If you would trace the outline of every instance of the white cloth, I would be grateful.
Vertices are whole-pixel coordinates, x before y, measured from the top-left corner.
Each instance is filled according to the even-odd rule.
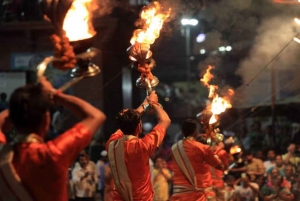
[[[270,168],[275,166],[276,165],[275,161],[273,164],[272,162],[268,160],[269,161],[266,161],[263,163],[265,168],[265,174],[266,176],[269,169]]]
[[[95,171],[96,170],[91,169],[90,166],[87,166],[85,170],[80,167],[78,168],[74,168],[72,172],[72,181],[74,182],[75,192],[75,196],[78,197],[86,198],[87,197],[92,197],[95,195],[96,189],[96,185],[98,181],[98,177]],[[84,177],[87,172],[88,172],[89,175],[85,177]]]

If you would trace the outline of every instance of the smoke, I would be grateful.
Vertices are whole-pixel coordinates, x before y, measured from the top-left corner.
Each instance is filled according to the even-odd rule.
[[[299,44],[292,41],[294,37],[297,33],[297,25],[294,21],[292,17],[287,15],[278,15],[280,16],[271,17],[263,20],[260,26],[258,27],[256,32],[257,34],[255,38],[254,43],[250,51],[249,56],[240,62],[240,66],[236,73],[242,76],[243,80],[243,86],[238,90],[238,94],[241,96],[242,100],[244,95],[242,92],[251,93],[254,95],[261,96],[257,93],[260,89],[255,89],[255,85],[257,88],[257,83],[270,80],[270,73],[265,71],[269,70],[271,65],[274,65],[278,74],[277,78],[288,69],[292,66],[300,62],[299,57]],[[281,50],[282,52],[277,59],[268,67],[263,71],[262,71],[266,66]],[[277,88],[277,92],[280,91],[283,86],[277,83],[278,90]],[[264,94],[269,93],[269,89],[265,87],[264,90]],[[243,90],[247,84],[251,84],[250,85],[247,90]],[[288,90],[289,86],[287,84],[283,90]],[[282,51],[282,50],[286,45],[287,47]],[[252,92],[256,90],[256,93]],[[289,80],[285,80],[288,82]],[[259,99],[260,97],[256,97]]]
[[[93,0],[91,8],[93,15],[94,18],[101,17],[111,14],[111,13],[115,8],[119,7],[123,9],[124,10],[128,10],[132,9],[129,4],[128,1],[110,0]]]

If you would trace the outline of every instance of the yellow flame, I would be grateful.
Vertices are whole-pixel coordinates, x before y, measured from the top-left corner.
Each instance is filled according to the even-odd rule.
[[[219,88],[215,85],[210,85],[209,83],[214,76],[212,75],[210,71],[215,67],[212,66],[208,66],[208,69],[207,67],[206,72],[200,80],[204,85],[208,87],[209,91],[209,98],[212,99],[210,105],[205,108],[212,112],[212,115],[209,121],[209,124],[213,124],[217,122],[217,115],[218,115],[226,111],[226,109],[231,108],[232,106],[230,102],[230,98],[234,95],[234,91],[232,89],[228,89],[227,94],[227,96],[223,97],[224,98],[220,97],[219,96],[216,92],[216,88],[217,89]]]
[[[211,85],[209,84],[210,80],[214,77],[210,72],[212,68],[213,70],[213,66],[208,66],[208,69],[207,67],[206,72],[200,80],[202,83],[203,81],[203,84],[209,88],[209,96],[207,97],[212,98],[214,95],[217,88],[218,90],[218,86],[214,85]]]
[[[225,98],[218,97],[218,95],[216,95],[216,97],[212,100],[211,107],[211,112],[216,115],[218,115],[224,112],[227,108],[231,108],[232,106],[229,101],[225,100]]]
[[[92,0],[74,0],[72,4],[70,9],[68,11],[64,20],[63,26],[63,30],[66,32],[66,36],[68,37],[70,41],[76,41],[85,39],[93,37],[96,33],[92,25],[91,18],[91,13],[90,15],[89,9],[91,6]]]
[[[159,37],[160,31],[163,25],[164,21],[168,18],[170,14],[170,10],[166,13],[162,12],[162,8],[160,4],[160,3],[155,1],[151,4],[143,9],[140,15],[141,19],[145,22],[142,29],[138,29],[134,31],[133,36],[130,41],[130,42],[133,46],[135,43],[140,43],[153,44],[155,40],[155,39]]]
[[[213,124],[217,122],[217,119],[215,114],[213,114],[209,121],[209,124]]]

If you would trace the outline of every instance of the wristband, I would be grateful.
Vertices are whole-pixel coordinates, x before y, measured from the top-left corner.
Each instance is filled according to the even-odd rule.
[[[141,105],[144,111],[146,110],[146,108],[150,105],[148,104],[142,103]]]

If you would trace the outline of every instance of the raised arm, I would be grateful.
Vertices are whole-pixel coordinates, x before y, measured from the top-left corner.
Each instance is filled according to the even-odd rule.
[[[156,93],[154,92],[156,91],[152,91],[148,98],[147,99],[148,103],[153,107],[156,113],[157,121],[158,119],[158,124],[166,129],[170,126],[171,121],[168,115],[163,108],[159,106],[158,102],[158,98]]]
[[[8,109],[5,110],[0,113],[0,143],[6,143],[6,138],[3,132],[5,132],[5,130],[9,130],[8,129],[11,125],[10,121],[8,117],[9,116],[9,112]]]
[[[50,82],[47,81],[45,77],[40,78],[40,82],[42,86],[44,91],[52,98],[54,102],[63,106],[70,110],[73,113],[79,118],[82,120],[79,122],[89,129],[90,132],[94,134],[104,122],[106,118],[106,117],[103,112],[102,112],[87,102],[81,99],[71,95],[68,95],[54,89]]]

